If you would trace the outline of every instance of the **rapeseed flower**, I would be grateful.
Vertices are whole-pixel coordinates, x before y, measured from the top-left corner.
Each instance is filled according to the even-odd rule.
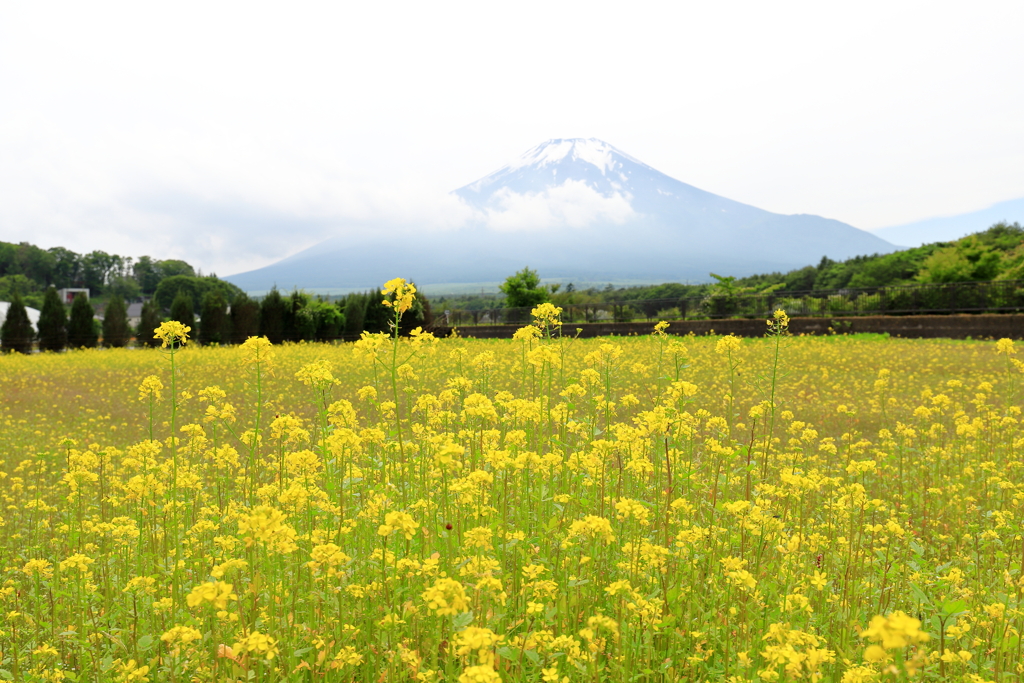
[[[192,328],[177,321],[172,320],[160,324],[154,331],[154,338],[161,340],[161,348],[177,348],[185,345],[189,339],[188,334]]]

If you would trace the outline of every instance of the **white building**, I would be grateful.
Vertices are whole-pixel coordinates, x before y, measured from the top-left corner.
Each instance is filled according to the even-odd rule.
[[[88,301],[89,297],[89,288],[63,288],[57,290],[58,295],[63,303],[70,306],[73,302],[75,297],[78,293],[83,293]]]

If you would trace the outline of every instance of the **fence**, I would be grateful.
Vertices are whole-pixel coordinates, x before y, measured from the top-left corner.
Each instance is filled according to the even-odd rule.
[[[778,292],[767,294],[715,294],[699,297],[563,304],[562,318],[565,323],[719,319],[732,318],[764,318],[780,307],[793,317],[830,317],[983,313],[1024,313],[1024,281],[1001,281],[915,285],[849,289]],[[507,324],[524,324],[530,320],[530,308],[492,308],[471,311],[453,310],[435,313],[435,325],[460,326]]]

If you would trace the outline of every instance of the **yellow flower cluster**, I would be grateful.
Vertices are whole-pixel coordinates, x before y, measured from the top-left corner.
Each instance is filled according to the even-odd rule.
[[[154,331],[154,338],[161,340],[161,348],[173,348],[184,346],[189,339],[188,334],[191,330],[191,327],[183,325],[181,322],[171,320],[160,324],[158,328]]]
[[[415,298],[416,290],[415,285],[407,281],[403,278],[397,278],[387,281],[380,293],[385,297],[382,302],[386,306],[395,310],[398,315],[402,315],[412,308]]]

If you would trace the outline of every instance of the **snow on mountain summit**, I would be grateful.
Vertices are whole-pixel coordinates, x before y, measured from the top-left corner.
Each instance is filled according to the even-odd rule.
[[[454,192],[471,205],[480,208],[489,203],[493,195],[501,190],[523,194],[544,192],[571,181],[582,182],[605,197],[630,193],[631,177],[634,172],[642,169],[645,175],[658,172],[611,145],[597,138],[551,139],[529,150],[517,159],[491,174]]]
[[[607,143],[595,138],[586,139],[580,138],[558,139],[549,140],[529,150],[518,159],[504,168],[514,170],[527,166],[541,168],[559,162],[568,157],[573,161],[579,160],[597,167],[604,175],[623,165],[616,157],[623,159],[635,164],[641,163]]]

